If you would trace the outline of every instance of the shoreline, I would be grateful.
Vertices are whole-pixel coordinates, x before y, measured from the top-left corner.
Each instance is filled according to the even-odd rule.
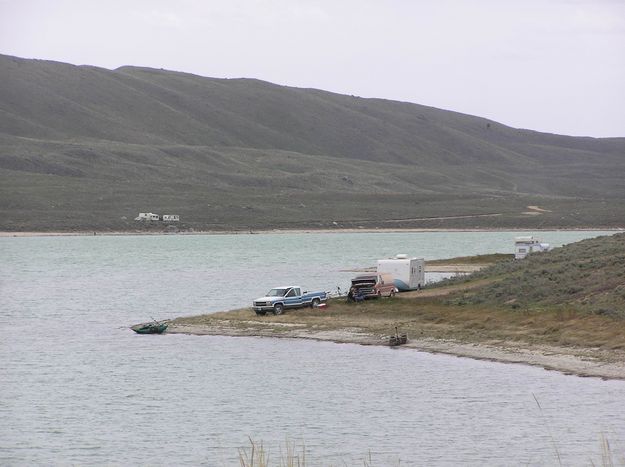
[[[313,233],[320,234],[343,233],[403,233],[446,232],[550,232],[566,231],[575,232],[600,231],[617,232],[625,231],[625,227],[587,227],[569,228],[565,227],[543,228],[414,228],[367,228],[363,229],[355,228],[320,229],[268,229],[251,231],[247,230],[218,230],[170,232],[105,231],[39,231],[0,231],[0,237],[49,237],[82,236],[182,236],[215,235],[297,234],[309,234]]]
[[[599,358],[597,349],[568,348],[544,345],[532,345],[509,342],[501,342],[489,344],[473,342],[468,342],[431,338],[413,338],[409,337],[408,343],[399,347],[434,354],[442,354],[464,358],[510,364],[523,364],[578,377],[592,377],[607,380],[625,380],[625,361],[608,361]],[[246,337],[314,340],[344,344],[371,345],[389,347],[383,336],[377,336],[355,328],[347,328],[335,330],[312,330],[306,324],[281,323],[273,321],[266,324],[265,329],[252,327],[243,328],[222,324],[201,325],[172,323],[165,334],[209,335],[233,337]],[[249,321],[255,325],[259,325],[258,321]],[[278,331],[275,327],[284,327]]]

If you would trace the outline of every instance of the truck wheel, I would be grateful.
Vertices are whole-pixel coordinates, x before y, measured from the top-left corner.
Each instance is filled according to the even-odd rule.
[[[394,297],[396,292],[395,292],[394,288],[389,294],[389,297]]]
[[[284,306],[283,305],[278,303],[279,304],[274,305],[274,312],[273,310],[274,315],[280,315],[282,314],[284,310]]]
[[[318,307],[320,303],[320,299],[316,298],[314,298],[311,302],[311,306],[312,308],[316,308]]]
[[[256,311],[256,314],[259,316],[265,316],[266,314],[266,312],[262,311]]]

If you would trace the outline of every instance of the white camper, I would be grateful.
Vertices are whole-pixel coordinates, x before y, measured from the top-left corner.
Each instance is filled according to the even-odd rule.
[[[526,257],[530,253],[547,251],[551,249],[550,244],[546,243],[542,243],[538,238],[531,236],[523,236],[515,238],[515,259],[522,259]]]
[[[136,221],[148,220],[149,221],[156,220],[156,221],[160,220],[160,218],[158,214],[150,213],[139,213],[138,217],[135,218]]]
[[[377,265],[377,274],[388,274],[392,275],[394,279],[394,283],[398,290],[402,291],[419,289],[425,285],[425,263],[424,259],[414,258],[409,258],[404,254],[398,254],[395,258],[378,260]]]
[[[158,214],[150,213],[139,213],[138,217],[135,218],[136,221],[147,220],[151,221],[154,220],[160,220],[160,218]]]

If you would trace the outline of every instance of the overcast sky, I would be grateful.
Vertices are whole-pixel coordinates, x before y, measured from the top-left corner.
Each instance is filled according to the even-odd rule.
[[[625,0],[281,0],[0,0],[0,53],[12,55],[115,68],[124,65],[139,65],[189,72],[212,77],[252,77],[290,86],[310,87],[366,97],[379,97],[413,102],[490,118],[512,126],[570,135],[625,136]]]

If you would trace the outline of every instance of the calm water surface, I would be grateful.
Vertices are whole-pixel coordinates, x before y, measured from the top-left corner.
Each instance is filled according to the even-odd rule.
[[[522,233],[416,233],[296,234],[199,236],[0,238],[0,465],[61,464],[238,465],[236,449],[246,445],[248,436],[264,442],[276,460],[286,438],[306,445],[311,465],[359,465],[370,450],[375,465],[445,465],[557,465],[559,454],[563,465],[587,465],[600,462],[602,434],[609,439],[617,460],[625,458],[625,382],[577,378],[522,365],[507,365],[410,351],[290,340],[171,335],[138,337],[126,327],[140,321],[203,313],[243,306],[275,285],[297,283],[307,288],[332,289],[347,285],[351,274],[342,270],[374,265],[376,259],[404,253],[429,259],[494,252],[512,252],[512,238]],[[554,246],[603,233],[599,232],[547,232],[539,235]]]

